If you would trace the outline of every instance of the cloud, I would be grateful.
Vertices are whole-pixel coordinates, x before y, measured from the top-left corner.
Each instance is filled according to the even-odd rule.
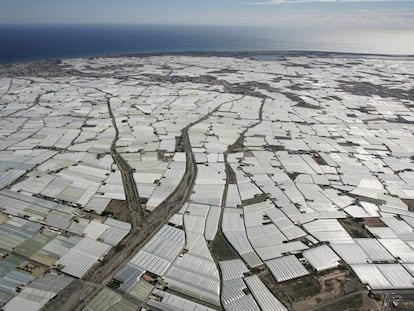
[[[243,4],[252,5],[277,5],[285,3],[307,3],[311,2],[320,3],[325,2],[335,3],[356,2],[409,2],[413,0],[269,0],[267,1],[259,1],[247,2],[243,2]]]
[[[343,28],[350,30],[357,31],[359,29],[377,29],[414,30],[414,11],[401,8],[382,8],[370,9],[352,8],[352,10],[322,10],[316,7],[308,6],[302,9],[288,7],[280,10],[274,5],[274,10],[269,7],[264,13],[256,14],[252,14],[248,16],[243,16],[242,24],[271,27],[275,27],[281,29],[288,27],[292,30],[301,30],[336,31]],[[250,11],[255,11],[251,8]]]

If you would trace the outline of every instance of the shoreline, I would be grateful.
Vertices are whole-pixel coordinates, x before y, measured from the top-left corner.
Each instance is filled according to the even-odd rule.
[[[68,59],[86,59],[109,58],[130,58],[134,57],[143,58],[158,56],[177,56],[220,57],[251,58],[255,56],[273,56],[284,57],[288,56],[293,57],[303,56],[310,57],[345,57],[349,58],[353,57],[360,58],[384,58],[388,59],[392,58],[401,59],[414,59],[414,54],[394,54],[372,53],[366,53],[326,51],[308,50],[260,50],[244,51],[171,51],[149,52],[120,53],[97,55],[66,57],[47,58],[43,59],[29,60],[18,62],[4,63],[0,63],[0,69],[6,67],[47,62],[59,62]]]
[[[265,61],[274,61],[285,60],[284,57],[333,58],[378,59],[392,59],[399,60],[414,61],[414,55],[371,54],[339,52],[307,51],[191,51],[187,52],[166,52],[144,53],[135,53],[95,56],[62,58],[38,60],[9,64],[0,64],[0,78],[9,78],[25,76],[42,77],[58,77],[71,75],[78,76],[82,76],[85,74],[77,70],[71,69],[61,66],[63,61],[69,59],[88,60],[104,58],[112,59],[121,58],[141,58],[171,56],[204,57],[229,57],[241,59],[245,58],[251,60],[255,60],[260,62]],[[275,57],[275,60],[269,59],[254,59],[254,57]]]

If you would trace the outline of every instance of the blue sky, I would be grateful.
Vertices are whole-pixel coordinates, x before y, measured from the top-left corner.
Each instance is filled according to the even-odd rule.
[[[393,0],[373,1],[343,0],[339,1],[331,0],[187,0],[41,0],[0,0],[0,23],[104,23],[108,24],[119,23],[146,24],[210,24],[274,26],[303,27],[333,27],[403,29],[414,30],[414,0],[397,1]]]

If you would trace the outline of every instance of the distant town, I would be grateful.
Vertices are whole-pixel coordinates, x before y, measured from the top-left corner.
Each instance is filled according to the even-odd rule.
[[[86,58],[44,61],[0,67],[0,303],[2,310],[73,310],[96,311],[176,310],[203,311],[212,310],[243,311],[414,310],[414,58],[314,53],[294,54],[195,54]]]

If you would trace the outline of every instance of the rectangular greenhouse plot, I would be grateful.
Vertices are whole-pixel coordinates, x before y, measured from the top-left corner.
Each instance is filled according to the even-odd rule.
[[[289,256],[283,257],[267,261],[265,263],[277,281],[277,282],[281,282],[301,277],[309,274],[309,272],[302,264],[293,254]]]
[[[111,245],[109,245],[96,241],[86,238],[84,238],[57,261],[55,265],[63,272],[64,272],[75,277],[82,278],[89,270],[94,265],[109,251]]]
[[[149,306],[153,307],[160,310],[182,310],[203,311],[211,311],[216,310],[183,298],[177,295],[172,294],[155,289],[152,293],[154,297],[153,297],[147,302]],[[156,299],[159,297],[160,299]]]
[[[355,272],[362,283],[367,285],[369,288],[377,290],[380,289],[407,289],[414,288],[414,279],[412,275],[407,272],[402,265],[398,264],[365,264],[361,265],[351,265],[352,270]]]
[[[255,275],[247,277],[244,280],[252,294],[255,299],[262,310],[269,311],[287,311],[288,309],[272,294],[261,280]]]

